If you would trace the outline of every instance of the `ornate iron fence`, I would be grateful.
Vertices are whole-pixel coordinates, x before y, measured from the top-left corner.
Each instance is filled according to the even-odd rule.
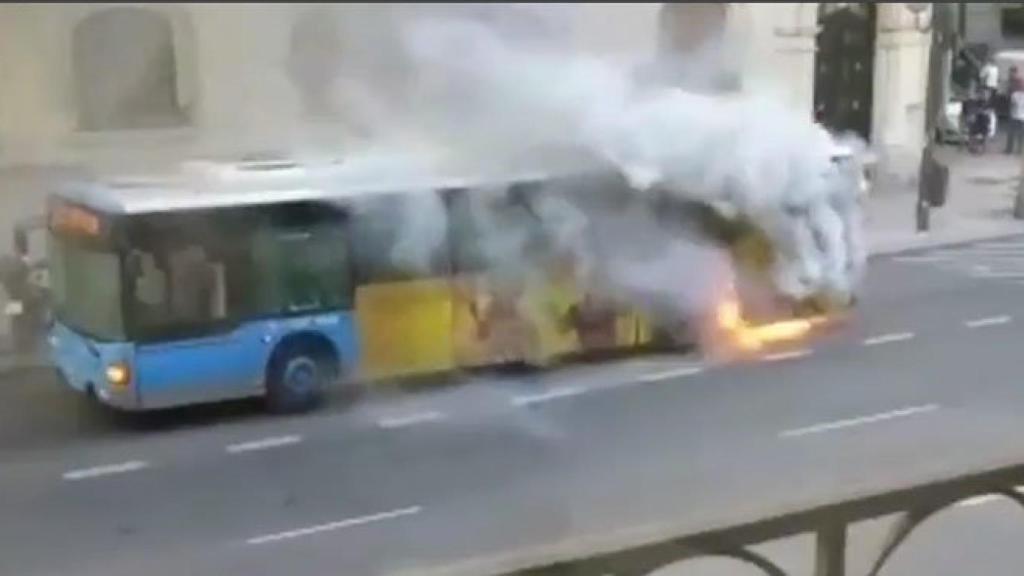
[[[1024,495],[1016,491],[1015,486],[1024,485],[1024,464],[991,469],[986,471],[840,501],[812,508],[793,511],[740,524],[605,550],[557,551],[534,555],[534,561],[528,555],[438,572],[445,575],[470,574],[496,576],[642,576],[678,562],[699,557],[728,557],[754,566],[768,576],[785,576],[787,572],[766,557],[752,550],[752,546],[792,536],[811,534],[816,536],[814,576],[847,576],[846,552],[848,527],[857,522],[894,515],[900,515],[868,574],[874,576],[880,574],[893,554],[915,529],[937,513],[969,498],[988,495],[1000,495],[1024,507]]]

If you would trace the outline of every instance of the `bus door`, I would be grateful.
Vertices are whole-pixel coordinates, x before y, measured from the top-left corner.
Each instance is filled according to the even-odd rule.
[[[452,339],[452,302],[447,241],[442,200],[436,192],[413,191],[406,193],[360,199],[354,207],[351,234],[356,279],[355,306],[360,341],[362,376],[372,379],[410,376],[451,370],[454,366]]]

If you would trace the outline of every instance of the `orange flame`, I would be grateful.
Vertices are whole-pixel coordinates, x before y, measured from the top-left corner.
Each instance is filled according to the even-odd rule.
[[[756,351],[768,344],[799,339],[807,335],[814,327],[827,321],[826,317],[801,318],[784,320],[758,325],[750,325],[742,317],[739,302],[734,298],[727,298],[720,303],[716,311],[716,322],[719,329],[729,335],[731,340],[743,351]]]

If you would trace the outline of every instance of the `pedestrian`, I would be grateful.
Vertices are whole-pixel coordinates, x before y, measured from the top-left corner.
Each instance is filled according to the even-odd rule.
[[[1009,118],[1007,134],[1006,154],[1020,154],[1024,148],[1024,87],[1018,85],[1010,94],[1009,111]]]
[[[1018,67],[1014,65],[1010,67],[1008,80],[1007,95],[1010,96],[1016,91],[1024,89],[1024,79],[1020,75]]]
[[[980,71],[980,78],[981,86],[988,100],[991,106],[998,90],[999,84],[999,71],[998,67],[993,60],[989,59]]]

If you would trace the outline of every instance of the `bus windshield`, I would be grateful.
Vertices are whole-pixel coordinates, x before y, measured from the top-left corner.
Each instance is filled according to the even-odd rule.
[[[121,303],[122,292],[121,259],[113,249],[97,244],[83,242],[51,232],[49,236],[50,242],[51,273],[50,280],[54,310],[61,322],[83,333],[100,340],[119,340],[125,337],[124,322]]]

